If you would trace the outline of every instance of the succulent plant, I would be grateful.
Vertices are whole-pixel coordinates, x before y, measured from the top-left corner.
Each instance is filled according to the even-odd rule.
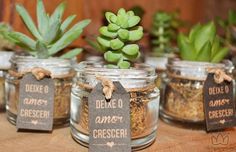
[[[12,30],[10,26],[10,25],[7,24],[2,22],[1,24],[0,22],[0,50],[12,50],[14,47],[14,43],[12,43],[9,39],[8,41],[7,33],[11,31]]]
[[[218,24],[223,28],[224,32],[224,39],[221,40],[224,41],[225,44],[235,46],[236,44],[236,11],[232,10],[229,10],[227,19],[223,19],[219,17],[217,17],[217,20],[216,18]]]
[[[217,63],[221,61],[228,53],[228,48],[224,47],[221,46],[220,39],[218,35],[216,35],[216,27],[214,23],[215,22],[210,22],[204,25],[198,24],[192,28],[189,35],[187,36],[181,33],[178,37],[178,44],[180,51],[180,55],[183,60],[198,61],[208,62]]]
[[[74,14],[70,16],[63,21],[62,22],[62,18],[65,8],[65,3],[61,3],[55,10],[51,16],[50,16],[45,12],[45,8],[42,0],[37,0],[37,17],[38,29],[35,25],[30,16],[26,10],[22,5],[18,4],[16,5],[16,9],[18,13],[21,17],[24,22],[30,33],[34,36],[35,40],[34,40],[22,33],[16,32],[9,32],[8,34],[9,38],[18,45],[25,49],[29,54],[38,58],[48,58],[54,55],[65,48],[78,38],[83,31],[83,30],[90,22],[90,20],[84,20],[75,24],[72,28],[68,29],[68,27],[76,17]],[[61,56],[61,58],[71,58],[75,56],[83,50],[78,48],[68,52]]]
[[[122,8],[120,8],[116,16],[114,13],[108,12],[105,13],[106,18],[109,23],[107,26],[103,26],[99,29],[100,35],[97,39],[100,49],[104,51],[104,56],[105,60],[109,63],[109,67],[118,67],[124,69],[129,68],[131,64],[130,65],[130,61],[133,61],[139,58],[140,54],[139,50],[139,46],[136,44],[134,44],[134,42],[139,40],[142,38],[143,34],[143,27],[141,26],[137,26],[137,24],[141,21],[140,17],[135,15],[133,11],[130,11],[126,12],[126,10]]]
[[[152,38],[152,41],[151,41],[153,53],[160,56],[166,53],[172,53],[174,50],[172,45],[173,41],[175,41],[177,37],[178,32],[178,28],[180,27],[182,21],[179,19],[179,15],[178,12],[169,13],[167,12],[161,11],[157,11],[154,16],[153,19],[151,34]]]

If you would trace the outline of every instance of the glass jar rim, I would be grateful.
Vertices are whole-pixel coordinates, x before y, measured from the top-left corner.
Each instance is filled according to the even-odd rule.
[[[155,71],[155,68],[149,65],[142,63],[133,64],[135,65],[129,69],[110,68],[107,68],[104,62],[83,61],[78,64],[74,66],[75,71],[81,73],[92,75],[98,75],[100,74],[104,76],[115,76],[131,78],[138,78],[153,77],[157,77],[157,75]]]
[[[180,60],[178,61],[171,61],[171,64],[169,61],[167,64],[168,67],[172,67],[185,68],[215,68],[213,67],[221,68],[225,68],[225,65],[221,63],[216,63],[204,62],[190,61]]]
[[[72,68],[71,63],[71,61],[67,59],[64,59],[52,57],[47,59],[39,59],[35,57],[31,56],[15,55],[11,58],[10,62],[14,65],[12,68],[17,68],[14,70],[17,70],[19,72],[24,72],[29,70],[35,67],[40,67],[50,71],[54,77],[56,75],[61,75],[68,74]]]
[[[21,64],[25,64],[35,62],[41,63],[43,65],[47,65],[54,66],[52,65],[63,67],[69,67],[71,66],[70,61],[71,60],[58,58],[54,57],[51,57],[46,59],[42,59],[31,56],[18,55],[14,55],[11,59],[10,61],[13,63],[20,65]]]
[[[234,68],[234,67],[231,61],[227,60],[222,61],[222,63],[214,63],[206,62],[190,61],[180,60],[177,58],[173,59],[168,60],[168,64],[165,66],[167,66],[168,72],[171,75],[175,74],[174,75],[179,77],[195,79],[197,80],[198,79],[205,80],[209,70],[214,69],[219,69],[223,70],[228,73],[232,73],[232,71]]]

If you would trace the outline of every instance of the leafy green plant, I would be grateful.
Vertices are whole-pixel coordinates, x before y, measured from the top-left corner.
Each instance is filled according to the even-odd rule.
[[[228,15],[226,19],[223,19],[219,17],[217,17],[217,20],[216,18],[218,24],[223,28],[224,32],[224,39],[222,39],[223,42],[228,45],[232,45],[235,46],[236,44],[236,11],[232,10],[229,10]]]
[[[137,26],[137,25],[140,21],[140,17],[135,15],[133,11],[130,11],[126,12],[126,10],[122,8],[121,7],[116,16],[114,13],[108,12],[105,13],[106,18],[109,23],[108,26],[103,26],[99,29],[100,35],[97,39],[100,49],[104,51],[104,59],[109,63],[109,67],[118,67],[123,69],[131,67],[130,66],[130,61],[133,61],[139,58],[140,54],[139,50],[139,46],[136,44],[134,44],[134,42],[139,40],[142,38],[143,34],[143,27],[141,26]]]
[[[16,32],[9,32],[8,35],[10,39],[18,45],[24,48],[30,54],[38,58],[48,58],[54,55],[69,45],[75,40],[79,37],[83,30],[90,22],[90,20],[84,20],[75,24],[72,28],[68,29],[68,27],[76,17],[74,14],[70,16],[63,21],[62,22],[62,18],[65,8],[65,3],[61,3],[55,10],[51,16],[50,16],[45,12],[45,8],[42,0],[37,0],[37,19],[38,27],[36,27],[30,16],[24,7],[20,4],[16,5],[16,9],[18,13],[21,17],[29,31],[33,35],[36,40],[34,40],[22,33]],[[75,56],[83,50],[78,48],[73,50],[72,50],[65,54],[60,57],[62,58],[71,58]]]
[[[224,47],[221,46],[220,39],[218,35],[216,35],[216,27],[213,21],[208,23],[204,25],[202,25],[198,24],[192,28],[188,36],[185,36],[183,33],[179,34],[178,39],[178,44],[180,51],[180,55],[183,60],[198,61],[208,62],[217,63],[221,61],[228,53],[228,48]]]
[[[7,34],[7,33],[11,31],[13,29],[10,27],[11,26],[7,24],[2,22],[1,24],[0,22],[0,50],[9,50],[13,49],[14,45],[14,43],[13,43],[8,39]]]
[[[151,41],[153,53],[157,55],[162,56],[163,54],[175,52],[174,51],[172,44],[176,39],[177,38],[178,30],[178,29],[182,23],[182,22],[179,18],[179,14],[177,11],[172,13],[170,13],[162,11],[157,11],[154,16],[153,18],[152,25],[151,33],[152,39]]]

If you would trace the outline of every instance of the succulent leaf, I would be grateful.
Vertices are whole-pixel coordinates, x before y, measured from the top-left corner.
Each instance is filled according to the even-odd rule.
[[[181,33],[178,37],[178,45],[180,49],[180,55],[183,60],[195,60],[197,53],[195,49],[191,43],[189,41],[187,37],[186,37],[182,34]]]
[[[104,55],[104,57],[108,62],[115,63],[119,61],[122,56],[122,54],[118,52],[118,53],[111,51],[107,51]]]
[[[117,34],[116,32],[110,32],[108,29],[108,27],[104,26],[100,28],[99,31],[102,35],[110,38],[114,38],[118,35]]]
[[[227,48],[221,48],[221,50],[220,48],[216,54],[215,54],[211,60],[212,63],[217,63],[223,60],[225,56],[229,53],[229,49]]]
[[[37,41],[36,46],[37,53],[37,57],[40,59],[45,59],[49,57],[49,55],[47,47],[43,42]]]
[[[140,40],[143,36],[143,27],[139,26],[138,27],[136,30],[129,31],[129,41],[136,41]]]
[[[122,60],[119,62],[118,63],[118,67],[122,69],[126,69],[130,68],[130,62]]]
[[[29,30],[35,37],[36,38],[40,40],[41,42],[43,39],[36,27],[32,20],[32,18],[31,18],[26,10],[22,5],[18,4],[16,5],[16,9],[19,14],[24,22],[26,26]]]
[[[119,39],[117,38],[110,41],[111,48],[114,50],[118,50],[121,49],[124,45],[124,43]]]
[[[43,6],[43,2],[42,0],[38,0],[37,7],[37,15],[38,27],[41,34],[41,35],[45,35],[45,34],[49,28],[49,19],[45,11],[44,4]]]
[[[196,34],[195,37],[194,45],[197,51],[200,50],[207,41],[213,42],[216,32],[216,28],[214,23],[212,22],[210,22],[204,26],[202,26]]]
[[[36,42],[29,37],[24,34],[17,32],[10,32],[9,34],[8,32],[8,36],[14,40],[15,40],[16,43],[23,43],[21,44],[28,47],[26,48],[29,48],[31,50],[35,50]]]
[[[58,6],[53,13],[50,18],[50,24],[54,23],[56,20],[57,20],[61,21],[62,19],[63,14],[65,10],[66,5],[65,2],[62,2],[62,3],[58,5]]]
[[[200,50],[197,55],[197,58],[194,60],[199,61],[201,61],[210,62],[211,58],[211,46],[212,48],[211,43],[209,40],[208,42],[206,42]]]
[[[108,30],[114,32],[118,31],[120,28],[119,26],[113,23],[110,23],[108,26]]]
[[[76,24],[68,31],[56,42],[52,46],[49,50],[49,54],[52,55],[56,54],[58,52],[66,47],[79,37],[83,30],[83,28],[87,26],[90,22],[90,20],[83,20],[85,21],[81,21]]]
[[[136,44],[128,44],[130,45],[126,45],[122,50],[125,54],[133,56],[134,55],[138,54],[139,50],[139,46]]]
[[[120,29],[118,32],[119,39],[120,38],[123,40],[129,40],[129,31],[125,29]]]
[[[59,57],[65,59],[70,59],[75,57],[80,54],[83,50],[84,49],[78,48],[71,50],[70,51],[66,53]]]
[[[62,32],[66,32],[65,31],[68,27],[73,21],[75,19],[76,15],[72,15],[70,16],[62,23],[60,28]]]

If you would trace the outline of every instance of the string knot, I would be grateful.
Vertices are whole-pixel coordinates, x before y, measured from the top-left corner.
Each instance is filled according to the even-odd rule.
[[[99,79],[102,83],[103,88],[103,92],[105,96],[105,98],[109,100],[110,99],[111,99],[113,91],[115,90],[115,87],[112,81],[106,78],[99,76],[96,77],[98,81]]]
[[[226,81],[231,82],[232,80],[233,79],[222,70],[220,69],[211,69],[210,68],[209,73],[214,73],[214,79],[217,84],[219,84],[226,80]]]

